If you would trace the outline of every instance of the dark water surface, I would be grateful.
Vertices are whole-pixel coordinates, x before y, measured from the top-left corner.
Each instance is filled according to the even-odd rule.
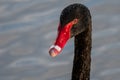
[[[71,76],[72,67],[73,55],[73,48],[74,48],[73,44],[74,39],[71,39],[67,44],[65,48],[61,54],[55,58],[51,58],[48,54],[48,49],[49,47],[53,42],[56,36],[56,31],[59,21],[59,15],[63,8],[72,3],[73,3],[77,2],[82,3],[89,7],[91,11],[93,22],[93,38],[92,59],[91,76],[91,80],[120,80],[120,0],[0,0],[0,80],[70,80]]]

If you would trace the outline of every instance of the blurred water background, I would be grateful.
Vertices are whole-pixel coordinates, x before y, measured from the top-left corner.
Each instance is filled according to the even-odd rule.
[[[69,41],[61,54],[55,58],[51,58],[48,53],[48,50],[50,46],[53,42],[56,36],[57,27],[59,22],[59,17],[60,13],[63,9],[64,8],[70,4],[75,3],[81,3],[87,6],[90,10],[92,15],[93,25],[93,38],[92,59],[91,76],[91,80],[120,80],[120,0],[0,0],[0,80],[70,80],[71,78],[72,64],[73,60],[74,42],[74,38]]]

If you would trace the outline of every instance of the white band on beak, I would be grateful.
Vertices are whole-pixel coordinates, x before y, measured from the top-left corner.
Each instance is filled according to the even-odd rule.
[[[53,45],[49,48],[52,49],[50,48],[54,48],[58,51],[61,51],[61,47],[60,47],[57,45]]]

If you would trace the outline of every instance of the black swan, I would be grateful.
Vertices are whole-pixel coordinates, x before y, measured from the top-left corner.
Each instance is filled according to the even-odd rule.
[[[85,6],[81,4],[77,3],[73,3],[75,4],[72,4],[68,6],[64,9],[63,10],[60,16],[60,23],[58,27],[58,35],[54,44],[50,47],[49,54],[53,57],[57,56],[62,50],[64,47],[67,41],[74,36],[75,36],[75,45],[74,58],[73,65],[72,78],[71,80],[90,80],[90,74],[91,58],[91,41],[92,43],[91,36],[92,26],[91,15],[89,9]]]

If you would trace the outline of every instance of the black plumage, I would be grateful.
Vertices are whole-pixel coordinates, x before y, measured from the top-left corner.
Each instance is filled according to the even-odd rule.
[[[60,21],[61,27],[62,27],[71,21],[75,19],[78,19],[78,23],[74,25],[73,26],[71,30],[71,37],[75,37],[75,43],[74,47],[75,46],[73,66],[72,76],[72,80],[89,80],[90,78],[90,74],[91,58],[91,45],[92,41],[91,37],[92,25],[91,17],[89,9],[85,6],[81,4],[75,3],[76,4],[72,4],[68,6],[64,9],[63,10],[60,16]]]

